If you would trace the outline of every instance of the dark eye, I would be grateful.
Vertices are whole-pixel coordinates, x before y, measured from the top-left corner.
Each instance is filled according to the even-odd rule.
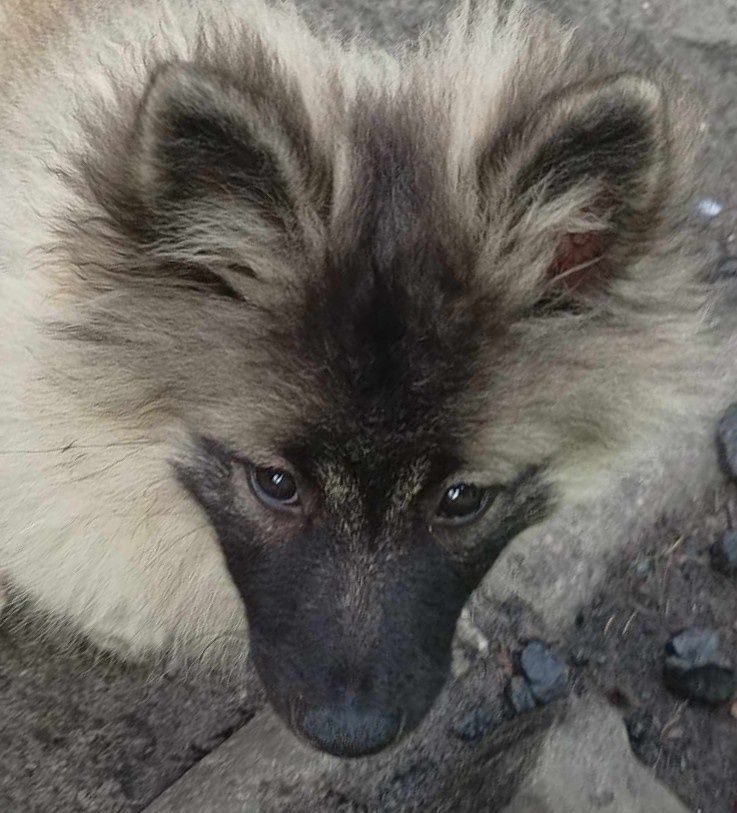
[[[250,474],[251,487],[255,495],[267,506],[279,510],[289,509],[299,505],[299,494],[295,478],[288,472],[279,468],[263,467],[252,467]]]
[[[459,483],[451,486],[446,490],[437,509],[437,519],[447,524],[460,524],[471,521],[480,515],[489,504],[491,496],[491,490],[471,484]]]

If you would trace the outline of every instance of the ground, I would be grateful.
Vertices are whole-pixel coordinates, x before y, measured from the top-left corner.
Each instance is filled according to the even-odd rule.
[[[20,613],[5,618],[0,629],[0,811],[133,811],[142,809],[250,719],[263,702],[249,675],[237,684],[194,674],[153,675],[104,660],[90,650],[69,648],[45,636]],[[712,571],[706,549],[729,521],[723,494],[712,509],[684,524],[664,523],[636,540],[610,566],[608,578],[567,635],[551,642],[571,663],[574,694],[601,690],[621,711],[629,726],[635,753],[692,808],[709,813],[734,813],[737,803],[737,722],[727,707],[715,711],[684,702],[663,689],[661,674],[663,644],[679,628],[696,623],[717,627],[731,654],[737,653],[737,582]],[[694,212],[701,248],[715,269],[737,251],[737,105],[737,0],[547,0],[546,6],[587,26],[628,30],[645,60],[657,55],[666,57],[697,86],[706,103],[698,200],[702,201],[701,213]],[[486,700],[474,706],[468,692],[459,696],[443,749],[448,799],[473,792],[483,799],[484,785],[463,785],[453,767],[468,762],[493,765],[496,753],[478,745],[488,728],[516,725],[501,695],[522,633],[512,605],[494,621],[495,646],[485,663],[471,663],[469,683],[476,691],[483,683]],[[382,40],[414,32],[439,14],[437,0],[309,0],[311,14],[331,13],[344,28],[364,27]],[[444,762],[419,756],[376,786],[375,795],[363,797],[365,809],[410,809],[437,788]],[[321,800],[325,809],[361,809],[331,789]],[[456,697],[451,690],[444,701],[451,708]]]
[[[574,665],[574,683],[600,689],[625,715],[634,752],[693,809],[711,813],[733,813],[737,808],[737,702],[715,709],[685,701],[664,689],[662,675],[665,641],[685,628],[696,626],[718,629],[726,652],[737,653],[737,577],[725,577],[712,568],[709,550],[716,536],[731,524],[726,511],[720,510],[685,523],[663,523],[646,541],[635,540],[622,558],[611,569],[605,586],[580,613],[565,645],[569,661]],[[735,495],[733,486],[727,503],[734,506]]]

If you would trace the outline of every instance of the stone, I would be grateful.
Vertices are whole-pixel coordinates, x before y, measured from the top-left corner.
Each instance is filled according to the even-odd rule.
[[[520,666],[529,686],[531,693],[539,703],[546,704],[559,697],[566,696],[568,689],[568,670],[563,661],[559,658],[544,644],[538,641],[532,641],[522,651],[520,655]]]
[[[706,220],[710,220],[721,214],[724,208],[723,204],[712,198],[701,198],[696,205],[695,210],[699,216]]]
[[[635,563],[635,572],[638,577],[644,580],[650,576],[653,570],[653,564],[651,559],[644,559]]]
[[[737,532],[731,530],[725,532],[720,538],[715,541],[710,550],[712,563],[715,569],[728,576],[737,574]]]
[[[719,651],[720,643],[718,633],[713,630],[691,627],[673,638],[666,645],[666,656],[663,669],[665,683],[671,691],[685,698],[713,705],[717,705],[728,702],[737,688],[737,676],[728,659]]]
[[[568,716],[549,731],[536,760],[503,813],[588,813],[600,809],[610,813],[686,813],[687,808],[640,763],[630,749],[624,724],[615,710],[601,699],[594,697],[571,699]]]
[[[737,403],[729,406],[720,420],[717,429],[717,441],[720,460],[722,466],[726,474],[733,479],[737,479]]]
[[[455,737],[466,743],[474,743],[480,741],[492,725],[494,721],[493,715],[486,709],[479,707],[466,714],[460,721],[451,727],[451,731]]]
[[[204,758],[145,809],[147,813],[181,813],[199,811],[216,810],[220,813],[238,813],[262,810],[264,805],[262,789],[265,782],[290,784],[306,782],[317,779],[337,763],[337,759],[318,753],[300,744],[271,711],[267,709],[258,714],[252,721]]]
[[[719,648],[719,636],[716,631],[704,628],[694,627],[685,630],[672,638],[666,645],[666,653],[687,660],[695,665],[702,665],[709,662],[717,655]]]
[[[627,717],[625,722],[630,742],[637,744],[642,743],[649,735],[653,727],[653,718],[651,713],[644,709],[637,709]]]
[[[513,676],[508,683],[505,690],[506,698],[513,711],[517,714],[532,710],[536,704],[528,683],[524,677],[520,676]]]
[[[634,753],[646,764],[654,764],[662,747],[660,739],[660,731],[656,725],[652,713],[642,706],[631,711],[624,720],[630,744]]]
[[[718,263],[715,272],[717,278],[732,278],[737,277],[737,257],[727,256],[721,259]]]
[[[588,652],[584,648],[579,648],[571,651],[569,663],[576,667],[583,667],[588,666],[591,661],[591,658]]]

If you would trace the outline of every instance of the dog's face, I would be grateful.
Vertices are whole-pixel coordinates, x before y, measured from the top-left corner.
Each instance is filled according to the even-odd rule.
[[[396,88],[393,95],[342,95],[315,111],[269,59],[253,57],[245,82],[212,67],[170,64],[152,78],[116,165],[114,141],[97,132],[97,161],[86,160],[79,183],[105,212],[107,227],[79,219],[66,246],[93,296],[83,296],[78,323],[65,330],[109,377],[101,402],[119,410],[132,392],[188,425],[195,440],[172,463],[179,481],[207,513],[246,609],[253,657],[272,703],[294,729],[324,751],[349,757],[376,752],[418,724],[446,679],[455,624],[466,599],[510,539],[554,510],[571,476],[616,443],[638,393],[643,322],[626,320],[626,291],[608,311],[620,273],[642,254],[667,190],[667,124],[660,92],[648,82],[624,74],[544,89],[525,101],[525,81],[460,143],[452,115],[422,84]],[[112,233],[115,238],[116,274],[94,276]]]
[[[324,751],[347,757],[373,753],[417,726],[446,680],[456,620],[471,591],[513,535],[543,517],[553,502],[540,459],[515,461],[503,476],[473,457],[470,447],[478,417],[477,390],[489,373],[482,369],[484,343],[501,339],[501,325],[488,323],[487,303],[471,303],[465,289],[451,285],[458,258],[424,231],[415,245],[397,240],[400,259],[390,249],[384,261],[372,240],[327,258],[315,277],[315,290],[303,286],[293,312],[282,312],[283,324],[263,340],[271,378],[290,385],[283,393],[275,383],[263,387],[256,446],[251,431],[201,436],[177,469],[184,484],[204,507],[218,535],[232,577],[245,603],[254,660],[273,705],[294,729]]]
[[[345,440],[338,432],[313,438],[314,444],[291,448],[269,465],[259,465],[211,440],[202,441],[196,462],[182,472],[183,481],[204,505],[218,533],[231,574],[243,598],[249,623],[252,654],[272,704],[290,725],[319,748],[342,757],[374,753],[420,722],[446,679],[455,624],[466,598],[509,539],[544,512],[547,494],[531,470],[503,487],[459,483],[457,468],[434,448],[403,444],[397,435],[391,443]]]

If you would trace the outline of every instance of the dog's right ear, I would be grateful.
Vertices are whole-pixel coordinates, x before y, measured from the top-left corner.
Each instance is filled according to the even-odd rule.
[[[222,199],[250,204],[271,219],[288,215],[294,201],[294,191],[303,174],[297,156],[299,148],[274,103],[257,92],[250,93],[214,71],[188,63],[174,62],[159,68],[151,79],[141,104],[138,122],[138,146],[134,169],[142,200],[157,214],[173,208],[180,210],[189,203],[204,199]]]

